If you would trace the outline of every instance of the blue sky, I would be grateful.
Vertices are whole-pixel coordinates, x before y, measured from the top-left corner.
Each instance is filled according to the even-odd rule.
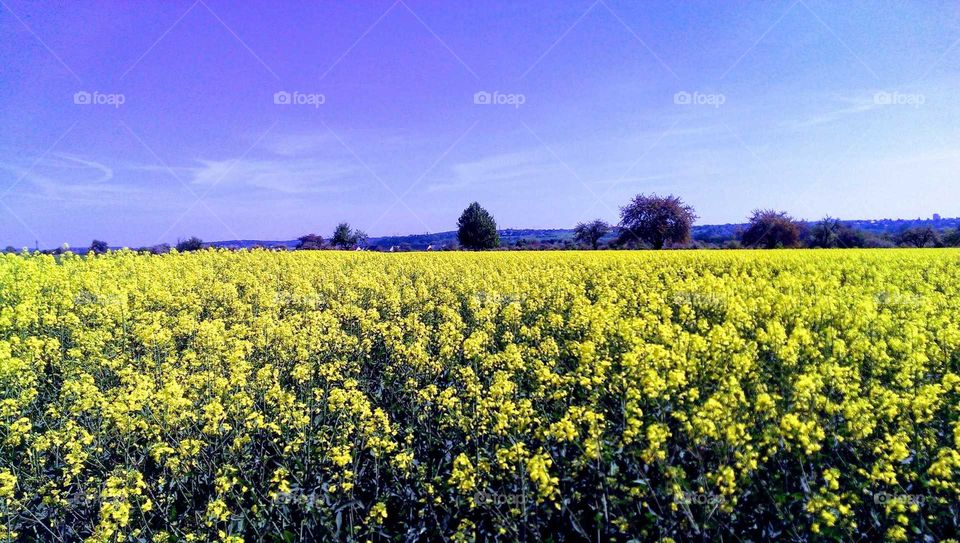
[[[799,217],[894,218],[960,215],[960,6],[955,2],[824,2],[819,0],[746,2],[630,2],[618,0],[444,3],[413,0],[354,2],[229,2],[217,0],[70,3],[1,0],[0,22],[0,245],[85,246],[93,237],[135,247],[197,235],[205,239],[290,239],[311,231],[326,235],[343,219],[374,235],[450,231],[465,205],[477,199],[494,214],[501,227],[567,227],[592,217],[615,221],[618,207],[639,192],[677,193],[697,209],[701,223],[740,222],[758,206],[784,209]]]

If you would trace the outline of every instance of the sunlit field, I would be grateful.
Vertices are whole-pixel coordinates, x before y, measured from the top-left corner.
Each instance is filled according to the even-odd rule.
[[[960,251],[954,250],[486,253],[202,252],[151,256],[122,251],[93,257],[0,255],[0,502],[5,540],[37,541],[478,540],[702,540],[937,539],[957,532],[960,491]]]

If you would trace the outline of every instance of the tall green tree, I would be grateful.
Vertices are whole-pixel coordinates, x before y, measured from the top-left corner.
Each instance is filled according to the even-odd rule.
[[[484,250],[499,247],[500,241],[496,223],[491,215],[475,201],[464,210],[458,221],[458,241],[462,247],[472,250]]]
[[[361,236],[366,240],[366,234],[360,231],[355,231],[350,227],[349,223],[343,222],[338,224],[332,236],[330,241],[332,245],[341,249],[350,249],[358,245]]]

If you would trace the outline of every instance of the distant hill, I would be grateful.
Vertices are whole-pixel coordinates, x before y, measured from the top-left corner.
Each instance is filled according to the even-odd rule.
[[[250,249],[258,247],[273,248],[287,248],[294,249],[300,244],[298,240],[275,241],[265,240],[227,240],[223,241],[206,242],[204,245],[210,247],[217,247],[233,249]]]
[[[437,250],[456,244],[456,231],[395,236],[372,237],[368,241],[368,246],[382,250],[425,250],[429,248]],[[960,218],[937,218],[935,219],[905,219],[855,220],[841,221],[847,226],[877,235],[894,234],[909,228],[929,226],[941,231],[954,228],[960,228]],[[546,244],[560,244],[573,241],[573,229],[505,229],[499,231],[502,245],[512,246],[520,242]],[[747,224],[724,224],[720,225],[699,225],[692,227],[694,240],[706,243],[720,244],[737,238],[740,231],[745,228]],[[269,241],[265,240],[229,240],[206,243],[210,246],[235,249],[260,247],[275,248],[297,248],[298,240]],[[816,221],[806,221],[807,226],[812,226]]]
[[[393,248],[397,250],[424,250],[428,248],[439,249],[455,244],[457,240],[457,231],[447,231],[445,232],[396,236],[372,237],[368,240],[368,246],[386,250]],[[505,229],[499,231],[502,245],[514,245],[521,240],[543,243],[555,243],[573,240],[573,229]],[[236,249],[260,247],[277,248],[295,248],[298,244],[298,240],[269,241],[265,240],[226,240],[207,243],[208,246]]]
[[[947,218],[921,219],[846,220],[840,220],[843,224],[854,229],[879,236],[899,233],[907,229],[917,227],[931,227],[941,232],[946,230],[960,227],[960,218]],[[694,239],[701,242],[718,244],[738,238],[741,231],[746,228],[747,224],[725,224],[723,225],[704,225],[694,226],[692,234]],[[814,226],[817,221],[802,221],[808,228]]]

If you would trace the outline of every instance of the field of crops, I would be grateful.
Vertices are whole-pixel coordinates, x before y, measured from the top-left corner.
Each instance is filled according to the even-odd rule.
[[[205,252],[151,256],[120,252],[94,258],[0,255],[0,540],[73,541],[518,540],[915,540],[952,536],[960,523],[960,251],[647,252],[378,254],[327,252]]]

